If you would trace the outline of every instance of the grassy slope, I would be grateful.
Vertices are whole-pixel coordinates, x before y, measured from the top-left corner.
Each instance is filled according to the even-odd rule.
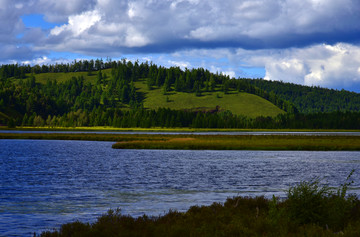
[[[221,110],[229,110],[238,115],[243,115],[251,117],[264,116],[275,116],[281,113],[285,112],[268,101],[258,96],[252,94],[234,91],[230,91],[229,94],[225,94],[219,91],[211,92],[203,92],[201,96],[197,96],[193,93],[176,92],[172,91],[164,95],[162,88],[156,88],[152,90],[148,90],[145,81],[140,81],[135,84],[139,91],[145,93],[144,107],[154,109],[164,107],[162,108],[181,109],[191,109],[202,108],[208,110],[212,110],[219,106]]]
[[[91,75],[88,75],[88,72],[78,72],[58,73],[45,73],[37,74],[35,75],[36,81],[36,82],[45,84],[48,79],[56,79],[58,83],[60,83],[69,80],[73,77],[77,77],[82,76],[84,77],[85,81],[89,81],[90,83],[95,84],[96,82],[97,75],[97,71],[93,71]],[[111,70],[112,69],[105,69],[107,70],[103,70],[102,72],[107,74],[108,78],[110,76]],[[29,75],[26,76],[30,76],[30,73]]]
[[[274,116],[285,112],[270,102],[256,95],[234,91],[230,91],[228,95],[220,91],[210,92],[204,92],[201,96],[197,96],[193,93],[187,93],[170,91],[167,95],[163,94],[162,88],[155,88],[152,90],[148,90],[145,79],[134,83],[139,92],[145,94],[144,108],[153,109],[159,108],[182,109],[194,109],[201,108],[207,110],[212,110],[219,106],[221,110],[229,110],[233,113],[239,115],[244,115],[249,117],[266,116]],[[95,85],[97,72],[94,72],[89,76],[87,72],[71,72],[69,73],[44,73],[35,75],[36,82],[45,84],[48,79],[56,79],[58,83],[59,83],[69,80],[73,77],[83,76],[85,80]],[[111,69],[103,70],[109,78],[111,73]]]

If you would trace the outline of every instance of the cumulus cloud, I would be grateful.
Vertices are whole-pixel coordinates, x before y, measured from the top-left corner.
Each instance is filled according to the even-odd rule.
[[[37,45],[46,48],[53,48],[55,43],[58,51],[66,49],[83,53],[96,54],[100,51],[119,53],[127,52],[140,53],[148,52],[159,53],[180,50],[187,48],[203,48],[226,47],[253,49],[276,48],[285,48],[293,46],[304,46],[321,42],[334,43],[342,41],[357,41],[360,30],[360,24],[348,24],[360,21],[360,2],[353,0],[306,0],[302,1],[292,0],[276,0],[272,1],[262,0],[223,1],[213,0],[206,1],[184,0],[165,1],[155,0],[150,1],[140,0],[127,1],[107,0],[95,0],[91,1],[75,0],[73,5],[63,1],[49,1],[41,0],[37,7],[41,6],[47,19],[65,19],[65,24],[52,30],[47,42]],[[86,46],[83,46],[83,41],[86,37]]]
[[[27,1],[23,0],[1,0],[0,21],[1,32],[14,42],[14,37],[25,28],[20,19],[21,14],[43,14],[45,20],[63,24],[52,29],[46,40],[28,42],[43,50],[73,51],[90,55],[98,55],[102,52],[117,54],[124,53],[142,53],[146,52],[159,53],[166,53],[189,48],[213,48],[226,47],[250,49],[282,48],[311,45],[319,42],[323,43],[352,42],[358,40],[360,25],[354,23],[360,21],[360,2],[356,0],[306,0],[302,1],[292,0],[276,0],[272,1],[262,0],[221,1],[217,0],[200,1],[196,0],[175,0],[171,1],[153,0],[126,0],[122,1],[112,0],[76,0],[70,1],[50,0]]]
[[[70,1],[60,0],[0,0],[0,45],[2,62],[13,59],[31,62],[42,62],[43,56],[52,51],[76,53],[94,57],[120,57],[125,54],[135,54],[145,58],[147,54],[165,54],[165,58],[157,57],[157,61],[170,66],[174,65],[200,67],[218,70],[232,76],[241,76],[243,68],[266,67],[266,79],[288,81],[296,83],[341,88],[350,88],[358,82],[360,70],[359,38],[360,30],[360,1],[356,0],[231,0],[227,1],[213,0],[204,1],[196,0],[74,0]],[[51,29],[27,28],[20,18],[29,14],[41,14],[46,21],[59,24]]]
[[[343,88],[354,91],[360,91],[360,47],[343,43],[339,43],[334,45],[323,44],[302,48],[294,48],[278,51],[269,50],[258,52],[249,52],[248,61],[252,64],[264,65],[266,71],[265,79],[272,80],[278,80],[311,86],[319,86],[331,88]],[[240,53],[247,53],[241,50]]]

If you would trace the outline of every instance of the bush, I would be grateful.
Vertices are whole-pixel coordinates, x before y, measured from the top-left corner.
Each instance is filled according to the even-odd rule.
[[[349,182],[349,180],[354,171],[354,169],[347,178],[347,182],[341,186],[338,190],[331,189],[328,185],[320,185],[320,180],[317,178],[307,182],[301,182],[298,186],[290,187],[287,193],[287,200],[285,201],[286,213],[290,219],[298,224],[315,224],[327,228],[332,228],[336,230],[343,229],[349,221],[349,214],[355,206],[357,199],[355,195],[345,196],[349,185],[354,182]]]

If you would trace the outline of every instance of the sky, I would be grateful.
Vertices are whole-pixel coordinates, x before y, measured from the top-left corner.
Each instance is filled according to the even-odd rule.
[[[195,0],[0,0],[0,64],[16,63],[23,64],[51,64],[83,59],[111,58],[113,60],[125,59],[143,62],[147,61],[167,67],[196,68],[200,67],[234,77],[261,78],[268,80],[276,80],[311,86],[316,86],[360,92],[360,0]]]

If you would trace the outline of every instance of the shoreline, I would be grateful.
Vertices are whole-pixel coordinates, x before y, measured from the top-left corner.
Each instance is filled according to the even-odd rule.
[[[0,126],[0,133],[3,131],[102,131],[131,132],[184,132],[360,132],[360,130],[352,129],[290,129],[240,129],[218,128],[164,128],[160,127],[146,128],[132,127],[134,128],[118,128],[107,126],[83,127],[28,127],[30,126],[23,127],[9,128],[5,126]]]
[[[114,142],[111,148],[118,149],[163,149],[186,150],[293,150],[316,151],[360,151],[360,136],[342,135],[335,136],[327,135],[303,135],[299,134],[293,135],[224,135],[205,135],[183,134],[178,135],[172,134],[107,134],[85,133],[0,133],[0,139],[21,139],[44,140],[70,140],[93,141],[107,141]]]

